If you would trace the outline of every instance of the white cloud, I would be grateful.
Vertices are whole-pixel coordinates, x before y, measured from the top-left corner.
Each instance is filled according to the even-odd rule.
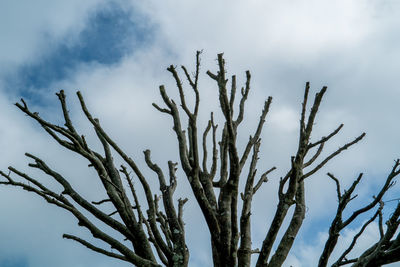
[[[271,212],[275,206],[277,181],[286,171],[297,142],[298,113],[305,82],[310,79],[313,93],[327,83],[329,88],[316,124],[315,139],[328,133],[342,122],[346,123],[343,133],[335,138],[332,145],[326,147],[326,153],[347,142],[363,131],[367,131],[367,139],[357,147],[347,151],[308,183],[307,205],[309,210],[307,220],[320,219],[333,211],[327,211],[327,201],[334,210],[335,188],[324,172],[333,171],[347,186],[359,172],[366,172],[365,188],[359,188],[369,198],[369,183],[380,184],[381,180],[371,178],[368,173],[384,178],[394,158],[399,156],[398,135],[400,128],[397,122],[399,91],[397,84],[399,57],[397,33],[400,17],[393,1],[384,6],[364,1],[280,1],[223,1],[183,2],[166,0],[162,2],[152,1],[132,4],[147,14],[152,23],[157,25],[153,44],[124,58],[121,63],[110,66],[98,65],[80,65],[67,79],[51,84],[51,93],[61,87],[67,91],[73,117],[86,134],[94,136],[79,110],[74,92],[78,89],[82,91],[90,108],[113,137],[142,164],[142,150],[150,147],[153,151],[153,158],[165,167],[165,160],[177,158],[171,120],[164,114],[160,114],[151,107],[151,102],[162,103],[158,93],[158,84],[166,83],[169,94],[176,95],[174,84],[165,69],[170,64],[193,64],[194,50],[204,49],[202,70],[216,70],[215,54],[224,51],[228,70],[237,74],[239,80],[243,82],[243,70],[252,70],[252,90],[248,102],[247,122],[243,126],[243,144],[256,125],[264,99],[270,94],[274,97],[263,138],[261,151],[260,170],[276,165],[278,169],[267,184],[257,193],[254,208],[254,231],[257,241],[262,240]],[[1,16],[0,31],[4,33],[4,45],[0,52],[2,66],[15,66],[36,60],[64,38],[74,38],[85,25],[88,13],[104,1],[54,3],[42,1],[33,6],[28,3],[29,9],[17,4],[0,4]],[[28,202],[33,212],[13,214],[2,225],[6,225],[9,232],[19,232],[11,248],[23,247],[37,266],[51,265],[40,251],[33,249],[45,225],[50,229],[46,241],[56,244],[46,250],[57,258],[61,258],[64,250],[67,255],[83,255],[66,261],[65,266],[73,266],[90,255],[84,248],[77,250],[78,245],[61,239],[61,234],[67,230],[78,231],[75,222],[52,210],[40,200],[31,202],[32,197],[22,193],[14,209],[23,212]],[[93,185],[91,179],[82,179],[77,173],[85,168],[73,170],[55,160],[59,158],[78,163],[77,159],[53,145],[48,146],[49,138],[41,133],[10,105],[10,100],[2,93],[1,114],[9,126],[1,130],[0,149],[9,153],[0,159],[2,169],[11,163],[21,166],[27,163],[20,156],[27,150],[43,155],[58,168],[74,177],[74,182],[84,184],[82,190],[89,194]],[[202,220],[192,196],[185,209],[188,226],[187,234],[192,246],[198,245],[204,248],[200,253],[191,251],[192,266],[209,265],[209,239],[194,222]],[[298,241],[296,253],[288,259],[288,266],[313,266],[320,250],[324,235],[320,234],[314,247]],[[217,109],[215,85],[203,74],[201,80],[204,110]],[[177,196],[190,195],[187,184],[181,181]],[[24,227],[25,221],[37,212],[45,218],[36,218],[29,228]],[[94,254],[84,264],[91,265],[92,259],[97,265],[105,258]],[[43,108],[42,115],[53,119],[55,110],[47,111]],[[351,238],[351,230],[343,234],[343,245]],[[14,199],[16,194],[8,189],[4,199]],[[29,235],[36,233],[26,245],[22,245],[24,237]],[[374,227],[367,231],[370,241],[374,238]],[[10,206],[3,202],[1,210],[10,210]],[[203,122],[208,118],[208,113],[199,119]],[[46,219],[52,217],[55,227]]]
[[[61,1],[38,0],[33,3],[30,1],[1,1],[0,6],[0,14],[1,20],[0,27],[0,31],[2,38],[2,47],[0,51],[0,74],[8,73],[21,64],[28,64],[33,62],[53,49],[61,43],[66,44],[76,38],[85,25],[88,15],[98,5],[105,2],[105,0],[100,0],[78,1],[74,0],[68,1]]]
[[[249,1],[245,3],[240,1],[221,1],[217,3],[210,1],[199,3],[182,3],[178,1],[148,2],[142,4],[142,8],[151,15],[155,22],[159,24],[165,37],[171,46],[175,47],[180,51],[191,52],[195,49],[203,48],[210,52],[219,51],[224,51],[228,53],[235,51],[246,51],[246,53],[235,53],[233,60],[248,58],[254,63],[254,57],[265,61],[271,54],[283,56],[289,61],[295,58],[315,56],[322,52],[350,47],[364,40],[374,29],[372,17],[375,13],[374,6],[363,1],[338,1],[334,2],[326,1],[280,1],[279,3],[271,1]],[[166,10],[177,10],[173,17]]]
[[[296,251],[295,255],[292,254],[285,266],[301,267],[314,266],[318,260],[322,251],[322,249],[328,237],[327,233],[320,233],[316,233],[316,243],[313,245],[302,243]],[[379,229],[377,223],[373,222],[367,226],[363,233],[358,239],[352,251],[347,255],[346,259],[351,259],[360,255],[379,239]],[[344,229],[338,240],[337,245],[332,253],[328,264],[333,264],[350,245],[355,235],[360,231],[361,227]],[[397,263],[386,265],[395,267],[400,265]]]

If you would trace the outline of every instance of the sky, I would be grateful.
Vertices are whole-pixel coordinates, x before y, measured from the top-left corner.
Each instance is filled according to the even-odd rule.
[[[0,0],[0,120],[2,124],[0,131],[0,170],[12,165],[53,186],[46,176],[28,167],[24,152],[30,152],[40,157],[56,170],[62,173],[89,199],[100,200],[102,188],[85,163],[77,156],[61,148],[37,125],[22,114],[13,104],[23,97],[31,108],[50,121],[63,123],[55,92],[65,89],[72,118],[94,148],[100,148],[93,131],[80,110],[75,93],[81,91],[90,109],[109,133],[139,164],[155,185],[155,177],[144,165],[142,150],[151,149],[153,159],[165,168],[168,160],[178,161],[178,155],[170,118],[154,109],[150,103],[163,103],[157,89],[160,84],[165,84],[169,94],[176,97],[174,83],[166,69],[170,64],[186,66],[193,70],[196,50],[203,50],[200,81],[201,100],[199,124],[205,127],[210,111],[214,110],[220,120],[215,84],[205,74],[206,70],[216,71],[216,55],[223,52],[229,74],[237,74],[239,83],[244,83],[246,69],[252,72],[252,83],[245,120],[238,142],[243,145],[256,125],[264,101],[269,95],[274,98],[261,139],[259,170],[278,167],[255,197],[253,207],[253,246],[260,246],[277,202],[276,186],[279,179],[287,170],[296,147],[300,106],[305,82],[310,81],[313,94],[326,85],[328,89],[315,124],[314,141],[344,123],[344,129],[324,150],[328,153],[362,133],[368,133],[364,140],[335,159],[307,181],[307,212],[305,221],[285,266],[303,267],[315,265],[327,235],[327,227],[336,209],[336,194],[334,185],[325,174],[332,171],[346,187],[363,171],[364,179],[358,189],[359,196],[354,202],[354,207],[367,203],[382,183],[400,153],[400,125],[398,121],[400,93],[398,82],[400,66],[400,3],[394,0],[376,1],[366,0],[234,1],[154,1],[88,0],[50,1]],[[72,216],[31,194],[13,188],[0,186],[0,267],[41,267],[130,266],[90,251],[73,241],[61,239],[62,233],[71,233],[90,239],[90,234],[79,226]],[[185,207],[186,231],[190,252],[190,266],[211,266],[208,234],[193,196],[183,175],[179,173],[176,197],[188,197],[189,201]],[[356,249],[356,253],[368,247],[378,236],[377,224],[372,224]],[[349,242],[365,217],[350,226],[342,235],[335,255]],[[391,190],[385,200],[396,198],[400,192],[398,187]],[[389,203],[384,216],[390,216]]]

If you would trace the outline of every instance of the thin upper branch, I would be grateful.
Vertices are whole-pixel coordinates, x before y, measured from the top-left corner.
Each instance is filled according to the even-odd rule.
[[[85,240],[73,235],[67,234],[63,234],[63,238],[70,239],[76,241],[81,244],[90,249],[101,254],[111,257],[119,259],[124,261],[128,261],[129,263],[129,259],[126,257],[122,255],[111,252],[98,247]]]

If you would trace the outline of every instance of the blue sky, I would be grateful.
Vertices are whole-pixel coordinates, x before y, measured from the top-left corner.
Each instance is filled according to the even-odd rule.
[[[39,90],[47,90],[53,82],[66,79],[73,74],[75,69],[84,64],[90,65],[94,64],[107,65],[117,64],[125,57],[143,48],[143,46],[151,42],[152,33],[154,30],[151,26],[143,23],[146,19],[144,15],[134,11],[133,8],[125,9],[114,2],[109,2],[93,11],[88,12],[88,16],[86,24],[82,30],[78,33],[74,41],[65,43],[62,39],[54,42],[51,37],[45,33],[41,33],[43,38],[53,42],[49,51],[36,61],[25,64],[21,64],[13,74],[4,77],[6,90],[17,90],[20,95],[30,100],[38,101],[42,98],[35,93]]]
[[[307,183],[307,217],[287,266],[305,267],[313,265],[323,243],[327,224],[335,210],[335,187],[324,173],[333,172],[348,186],[360,171],[365,173],[365,178],[359,189],[358,206],[368,201],[384,179],[400,151],[398,118],[400,93],[397,80],[400,67],[400,5],[395,1],[376,3],[358,0],[322,1],[260,1],[180,2],[172,0],[139,2],[118,0],[60,1],[41,0],[34,3],[30,1],[4,1],[0,3],[0,34],[4,37],[0,49],[0,118],[4,127],[0,131],[0,150],[8,152],[0,160],[1,170],[12,164],[30,172],[23,155],[27,151],[43,157],[55,168],[65,173],[89,197],[98,198],[94,177],[86,169],[85,163],[59,148],[35,125],[19,112],[12,104],[22,97],[45,117],[55,121],[61,119],[54,94],[61,88],[67,92],[72,117],[89,138],[94,136],[78,109],[75,92],[81,89],[89,106],[116,139],[139,160],[144,149],[151,148],[155,159],[164,162],[177,157],[170,121],[150,107],[152,102],[161,103],[157,90],[159,84],[165,84],[174,95],[174,83],[165,70],[169,64],[193,66],[194,52],[203,48],[202,71],[216,69],[215,56],[224,51],[229,72],[236,73],[243,82],[244,70],[251,69],[253,80],[245,130],[255,126],[264,99],[272,95],[274,100],[263,137],[260,165],[264,168],[279,167],[275,175],[255,198],[253,227],[254,245],[259,246],[276,203],[276,184],[289,166],[297,141],[298,114],[304,83],[309,80],[314,91],[327,84],[329,89],[316,125],[315,138],[328,133],[342,122],[346,125],[342,133],[326,150],[326,154],[366,130],[367,139],[330,164]],[[0,267],[85,266],[112,266],[118,262],[89,251],[72,242],[60,238],[65,231],[90,238],[90,234],[79,228],[73,218],[27,193],[0,187],[0,211],[6,218],[0,220]],[[186,182],[182,181],[176,197],[190,197],[185,212],[188,223],[187,233],[191,248],[191,266],[207,266],[211,263],[208,237],[197,208]],[[204,74],[201,78],[203,113],[199,122],[205,122],[211,109],[218,110],[214,86]],[[376,227],[370,227],[359,251],[373,241],[377,233]],[[343,235],[342,244],[348,242],[359,225],[355,224]],[[238,141],[244,143],[249,133],[243,129],[243,138]],[[393,189],[392,196],[398,195],[399,189]],[[160,133],[170,142],[161,140]]]
[[[25,267],[29,266],[28,260],[24,258],[19,256],[17,256],[14,258],[8,257],[0,261],[0,266],[5,267]]]

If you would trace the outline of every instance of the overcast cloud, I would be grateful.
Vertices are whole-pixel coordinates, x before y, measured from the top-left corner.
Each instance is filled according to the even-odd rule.
[[[255,197],[253,229],[254,246],[260,246],[277,200],[276,188],[278,179],[287,170],[297,142],[299,111],[305,82],[310,81],[314,93],[326,84],[329,88],[316,123],[314,138],[326,135],[341,123],[345,125],[343,131],[326,149],[326,154],[365,131],[367,138],[332,162],[307,182],[307,202],[308,212],[301,232],[286,266],[304,267],[314,266],[326,237],[327,225],[335,210],[336,195],[334,186],[324,173],[333,172],[347,186],[361,172],[365,172],[365,178],[359,189],[358,203],[368,201],[389,172],[394,160],[400,156],[400,126],[398,122],[400,91],[398,84],[400,65],[400,4],[396,1],[363,1],[359,0],[319,1],[197,1],[120,1],[116,0],[62,1],[36,1],[0,1],[0,120],[3,126],[0,130],[0,167],[3,171],[11,164],[48,182],[42,174],[29,169],[23,154],[28,151],[46,160],[50,166],[66,175],[85,195],[94,200],[101,199],[100,188],[95,177],[78,157],[60,148],[38,126],[21,114],[13,104],[22,97],[45,118],[57,123],[61,118],[54,93],[61,89],[66,90],[72,116],[93,145],[99,147],[89,126],[79,110],[75,92],[81,90],[90,108],[108,131],[139,163],[143,164],[142,150],[150,148],[154,160],[165,167],[167,160],[177,161],[176,143],[170,118],[154,110],[150,103],[161,103],[158,86],[165,83],[170,96],[177,94],[173,82],[165,69],[170,64],[193,66],[195,51],[203,48],[201,87],[203,116],[199,120],[205,124],[210,110],[218,110],[215,85],[203,74],[207,69],[216,70],[216,53],[224,52],[229,73],[238,75],[238,82],[244,82],[244,70],[252,71],[252,85],[241,144],[245,141],[257,122],[264,100],[271,95],[273,102],[262,139],[260,169],[279,168]],[[0,266],[11,267],[74,266],[114,266],[119,262],[90,251],[71,241],[61,239],[62,233],[72,233],[90,239],[90,234],[76,224],[72,216],[51,206],[32,194],[1,186],[0,191]],[[197,224],[201,216],[187,184],[181,175],[176,196],[190,198],[185,210],[188,238],[191,251],[190,266],[207,266],[211,264],[209,241],[204,224]],[[378,234],[376,225],[371,225],[357,251],[368,246]],[[355,224],[343,233],[341,247],[348,243],[360,225]],[[398,188],[391,192],[392,197],[400,192]],[[143,166],[144,171],[152,177],[150,172]]]

